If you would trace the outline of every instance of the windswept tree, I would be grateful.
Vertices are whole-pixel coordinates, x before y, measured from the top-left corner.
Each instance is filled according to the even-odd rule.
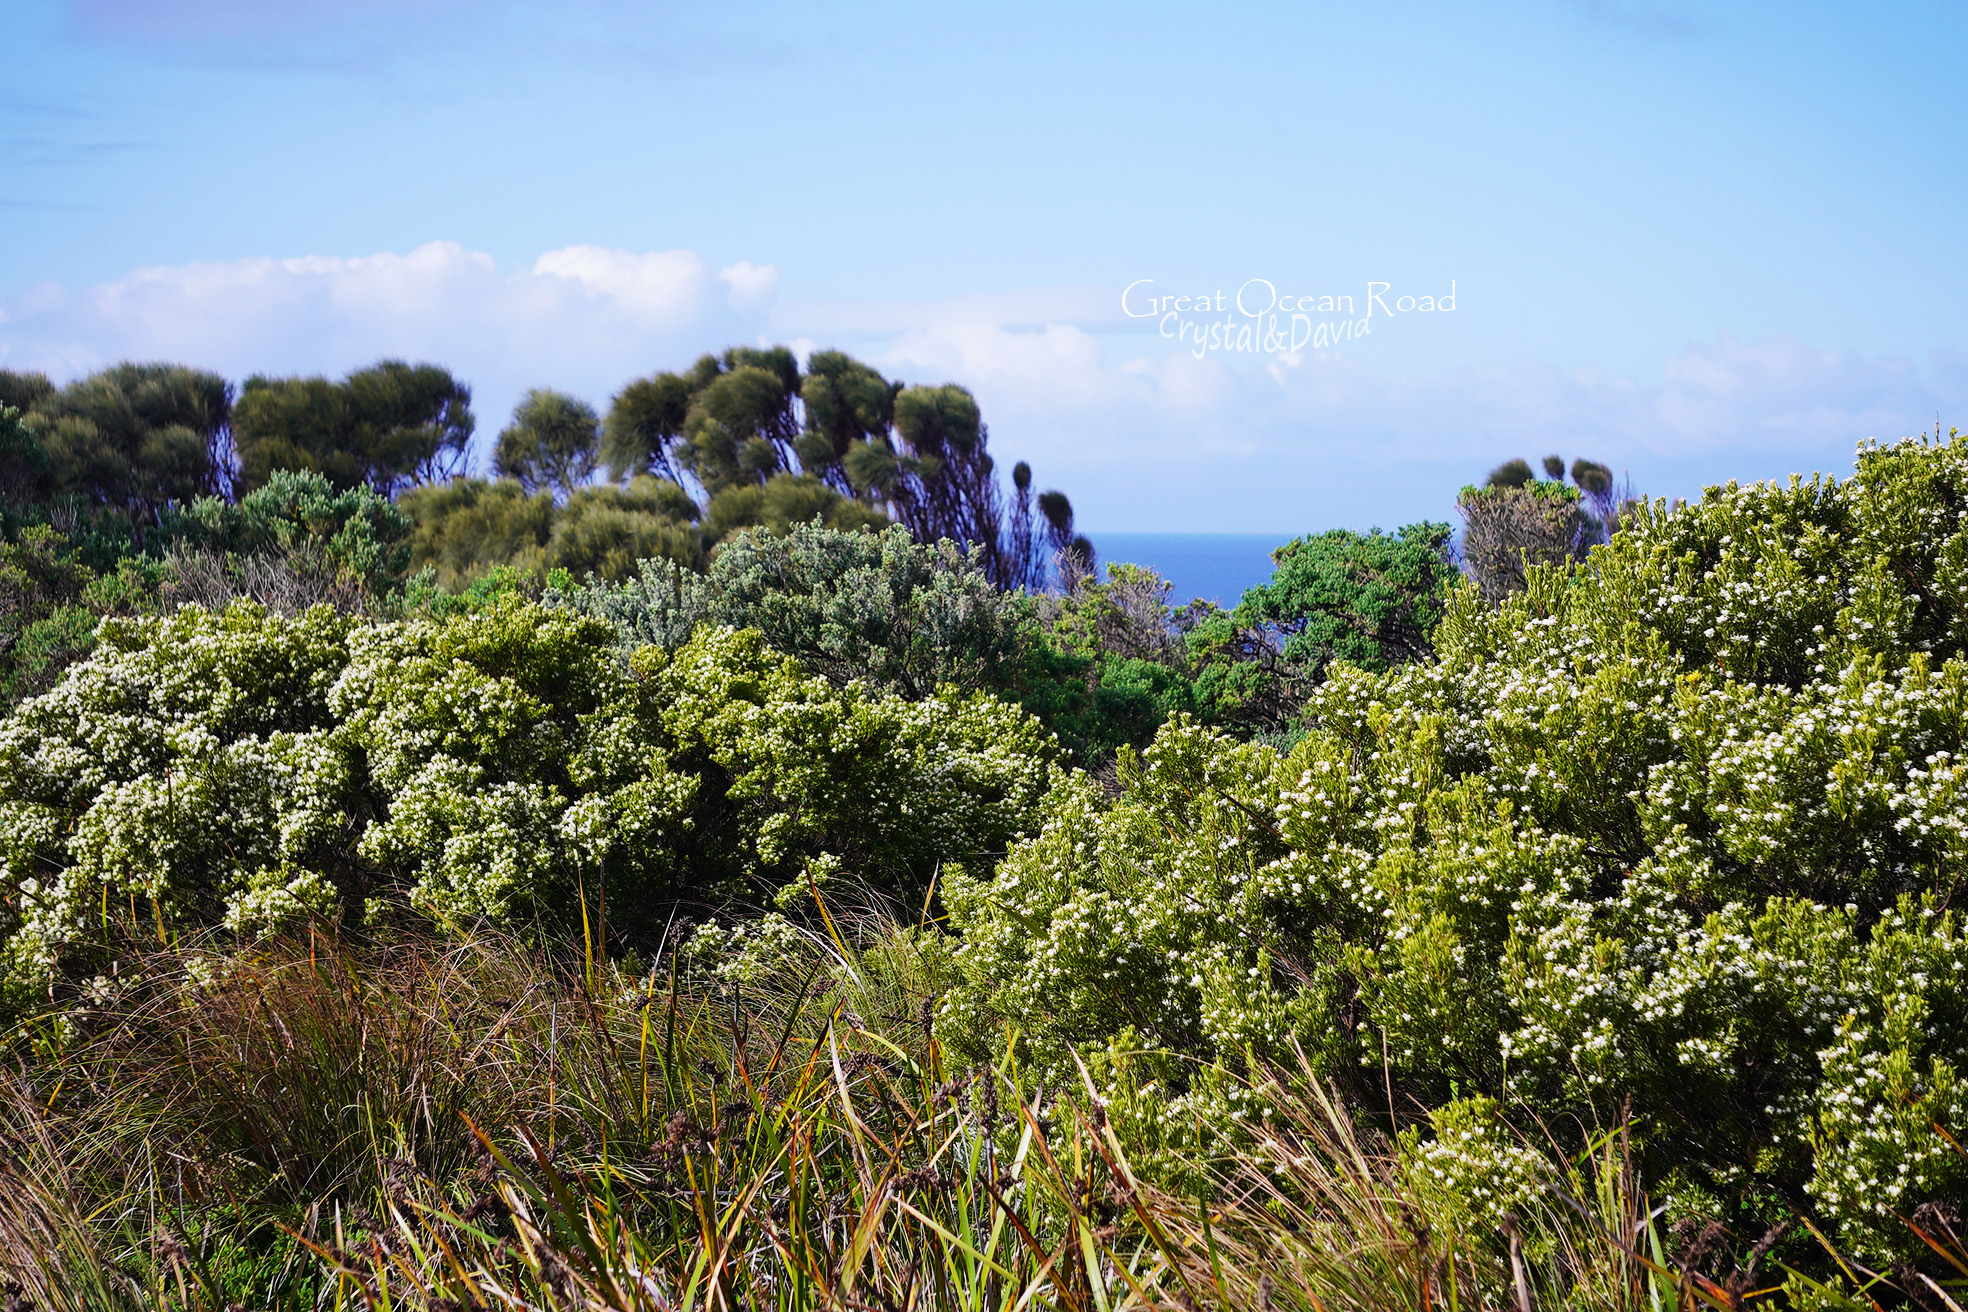
[[[614,397],[603,427],[600,458],[611,480],[619,481],[641,475],[654,475],[680,483],[682,470],[675,447],[682,435],[691,400],[691,385],[685,376],[667,372],[631,382]]]
[[[1567,467],[1562,457],[1552,453],[1540,462],[1548,479],[1538,479],[1530,463],[1518,457],[1491,469],[1482,487],[1465,487],[1456,502],[1465,523],[1461,554],[1487,601],[1497,602],[1523,589],[1528,567],[1582,559],[1592,547],[1609,541],[1636,499],[1630,484],[1620,489],[1609,466],[1580,457],[1570,465],[1571,484],[1565,482]]]
[[[701,358],[688,370],[636,380],[615,396],[600,448],[611,478],[650,474],[697,482],[706,495],[705,531],[711,538],[738,525],[770,526],[780,518],[774,507],[811,504],[829,525],[848,526],[858,517],[829,498],[849,497],[902,523],[920,543],[949,539],[966,549],[978,548],[986,574],[1001,587],[1040,586],[1092,570],[1092,545],[1073,532],[1070,504],[1060,492],[1041,494],[1036,519],[1029,465],[1014,469],[1014,501],[1007,511],[977,400],[960,385],[904,386],[840,351],[814,351],[804,372],[786,347],[736,348]]]
[[[796,358],[785,346],[766,349],[736,347],[726,351],[716,375],[695,392],[686,417],[680,454],[684,466],[713,496],[729,487],[762,484],[777,474],[794,471],[793,445],[800,432],[797,405],[801,380]],[[697,373],[706,371],[700,360]]]
[[[226,490],[232,387],[220,376],[178,365],[123,363],[42,395],[24,421],[48,461],[46,493],[117,511],[128,518],[135,533],[155,525],[165,508]]]
[[[894,428],[858,445],[847,460],[847,473],[858,491],[883,506],[922,540],[944,535],[960,542],[988,542],[987,551],[996,546],[1000,516],[999,496],[991,458],[986,451],[987,435],[978,406],[968,390],[952,385],[907,387],[894,396]]]
[[[233,426],[242,483],[249,489],[264,485],[276,470],[315,471],[343,490],[363,486],[389,498],[408,488],[462,473],[475,423],[470,407],[471,391],[440,366],[385,360],[333,382],[324,377],[248,378],[235,408]]]
[[[516,480],[528,494],[550,492],[563,499],[588,482],[599,464],[600,420],[592,406],[569,395],[546,389],[531,389],[515,409],[511,424],[499,434],[494,454],[495,470],[502,476]]]
[[[840,351],[818,351],[811,354],[801,392],[804,403],[806,427],[796,447],[802,467],[845,493],[856,491],[846,465],[851,454],[886,435],[894,422],[896,397],[903,385],[886,380],[875,370]]]
[[[1050,563],[1062,586],[1070,588],[1077,579],[1092,575],[1096,562],[1091,540],[1074,532],[1074,512],[1066,494],[1055,489],[1039,494],[1037,501],[1043,523],[1040,538],[1045,549],[1045,559],[1036,565],[1036,577],[1042,580],[1046,574],[1045,564]]]

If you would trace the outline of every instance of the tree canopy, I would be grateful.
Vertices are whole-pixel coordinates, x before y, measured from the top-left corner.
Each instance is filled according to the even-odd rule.
[[[1092,565],[1092,545],[1072,532],[1072,507],[1062,492],[1043,493],[1044,521],[1034,520],[1029,466],[1014,470],[1015,503],[1007,509],[976,400],[958,385],[905,387],[840,351],[814,351],[803,373],[788,347],[733,347],[720,356],[704,355],[688,371],[660,373],[631,383],[616,395],[600,431],[599,454],[614,479],[645,473],[693,480],[705,490],[705,533],[715,542],[739,527],[803,522],[816,513],[835,526],[896,520],[924,544],[948,537],[962,548],[981,547],[984,571],[1001,587],[1042,586],[1053,577],[1054,558],[1068,555],[1082,573]],[[840,499],[861,502],[859,513]]]
[[[499,435],[493,457],[494,468],[501,476],[515,479],[528,494],[549,493],[562,500],[589,481],[599,464],[600,419],[593,407],[567,394],[538,388],[529,390],[514,410],[512,421]]]
[[[250,377],[243,386],[232,419],[242,484],[249,490],[264,485],[278,469],[319,472],[338,488],[365,486],[389,498],[412,486],[450,477],[462,469],[475,424],[470,408],[471,391],[440,366],[385,360],[333,382],[323,377],[287,378]]]
[[[68,498],[123,514],[136,532],[155,524],[166,506],[224,491],[230,478],[223,451],[230,429],[232,387],[220,376],[177,365],[124,363],[101,371],[56,390],[21,385],[19,374],[11,386],[25,394],[39,393],[24,421],[42,455],[10,462],[14,477],[24,476],[27,465],[38,465],[42,480],[29,495]]]

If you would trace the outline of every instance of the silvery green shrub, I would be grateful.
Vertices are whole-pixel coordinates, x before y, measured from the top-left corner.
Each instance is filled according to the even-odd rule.
[[[590,578],[584,586],[548,594],[546,603],[603,618],[615,624],[625,646],[679,646],[704,622],[760,631],[772,648],[800,659],[805,668],[840,685],[859,679],[918,700],[949,684],[966,690],[1004,686],[1019,661],[1025,599],[999,590],[984,573],[980,547],[966,552],[948,539],[920,545],[899,524],[880,532],[834,529],[817,522],[791,525],[783,534],[747,528],[722,545],[701,578],[669,561],[645,560],[638,577],[617,584]]]
[[[1141,755],[1122,754],[1117,799],[1076,778],[1050,793],[1040,827],[987,879],[980,870],[947,882],[968,982],[945,1002],[946,1025],[979,1052],[1011,1041],[1056,1082],[1076,1082],[1075,1052],[1088,1059],[1121,1110],[1173,1137],[1248,1113],[1223,1074],[1304,1051],[1369,1105],[1387,1106],[1382,1084],[1429,1107],[1487,1098],[1521,1123],[1612,1125],[1630,1111],[1656,1173],[1691,1196],[1741,1200],[1784,1196],[1820,1211],[1852,1250],[1878,1255],[1912,1238],[1895,1217],[1968,1191],[1968,1161],[1935,1127],[1968,1139],[1968,938],[1952,904],[1968,861],[1968,439],[1862,446],[1854,478],[1715,488],[1683,511],[1646,510],[1583,564],[1531,569],[1524,592],[1490,607],[1465,583],[1434,636],[1438,658],[1376,674],[1338,665],[1307,706],[1308,734],[1287,756],[1177,720]]]
[[[945,857],[989,860],[1027,825],[1050,776],[1051,744],[1027,715],[987,696],[946,691],[912,702],[859,685],[839,688],[765,648],[757,634],[707,626],[674,652],[650,647],[623,663],[606,622],[509,598],[481,612],[443,619],[365,625],[318,608],[288,620],[241,601],[218,613],[188,607],[162,619],[105,621],[98,652],[0,725],[0,878],[4,878],[5,983],[17,1002],[87,971],[111,915],[171,929],[219,924],[250,936],[309,917],[362,918],[376,899],[403,899],[446,921],[578,925],[583,899],[619,939],[659,933],[676,900],[763,899],[818,860],[880,886],[925,881]]]

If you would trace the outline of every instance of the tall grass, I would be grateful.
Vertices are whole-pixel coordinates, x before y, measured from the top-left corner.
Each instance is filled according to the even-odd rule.
[[[1266,1115],[1177,1184],[1136,1167],[1139,1152],[1089,1089],[1040,1090],[1008,1056],[976,1069],[953,1069],[935,1030],[933,1001],[952,981],[945,943],[931,931],[836,917],[769,973],[737,983],[693,974],[676,951],[646,969],[585,953],[568,961],[490,934],[357,947],[316,934],[251,947],[126,948],[93,1003],[30,1024],[18,1068],[0,1088],[0,1263],[26,1307],[79,1308],[1001,1309],[1614,1309],[1650,1312],[1754,1303],[1778,1280],[1754,1268],[1708,1274],[1662,1229],[1615,1132],[1568,1154],[1554,1150],[1540,1201],[1489,1226],[1443,1213],[1380,1134],[1360,1126],[1303,1062],[1253,1081]]]

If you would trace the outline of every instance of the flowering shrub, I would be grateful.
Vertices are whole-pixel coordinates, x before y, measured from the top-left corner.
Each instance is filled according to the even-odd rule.
[[[1489,608],[1467,584],[1450,600],[1431,661],[1375,674],[1338,665],[1307,706],[1308,735],[1286,756],[1173,721],[1142,755],[1123,754],[1117,800],[1072,780],[1048,797],[1039,833],[1015,847],[993,880],[957,878],[947,888],[968,982],[946,1001],[946,1015],[977,1049],[1000,1044],[1009,1021],[1027,1057],[1063,1082],[1075,1078],[1071,1049],[1162,1048],[1203,1062],[1158,1064],[1166,1122],[1224,1114],[1208,1069],[1284,1057],[1293,1043],[1377,1102],[1385,1080],[1437,1109],[1437,1125],[1476,1125],[1458,1098],[1490,1098],[1511,1114],[1613,1124],[1629,1106],[1654,1162],[1699,1196],[1744,1201],[1777,1196],[1817,1209],[1861,1253],[1901,1244],[1895,1214],[1968,1191],[1968,1163],[1933,1127],[1968,1130],[1968,934],[1947,903],[1968,867],[1964,786],[1968,702],[1968,439],[1862,447],[1855,478],[1713,488],[1695,507],[1645,511],[1583,564],[1532,568],[1522,593]],[[1480,1135],[1411,1153],[1420,1161],[1468,1158]]]
[[[325,879],[349,805],[348,762],[330,742],[329,692],[347,660],[348,622],[323,607],[289,622],[242,605],[219,615],[189,608],[163,619],[110,619],[99,626],[97,651],[46,694],[26,703],[0,727],[0,864],[8,889],[4,917],[6,977],[15,986],[47,984],[63,947],[114,911],[137,910],[164,922],[225,920],[243,929],[307,910],[325,911],[334,899]]]
[[[0,876],[5,878],[5,981],[17,998],[89,969],[90,945],[111,913],[132,913],[159,928],[221,923],[249,935],[307,915],[358,917],[393,892],[442,917],[517,922],[604,914],[617,940],[660,932],[676,899],[762,898],[819,859],[877,884],[923,881],[946,856],[990,860],[1026,825],[1049,778],[1050,745],[1027,715],[989,697],[943,692],[913,703],[857,685],[839,689],[765,649],[756,633],[707,628],[674,652],[646,648],[625,666],[604,621],[507,598],[485,610],[441,620],[362,625],[320,607],[288,620],[241,601],[219,614],[189,607],[163,619],[106,621],[97,653],[0,726]]]

